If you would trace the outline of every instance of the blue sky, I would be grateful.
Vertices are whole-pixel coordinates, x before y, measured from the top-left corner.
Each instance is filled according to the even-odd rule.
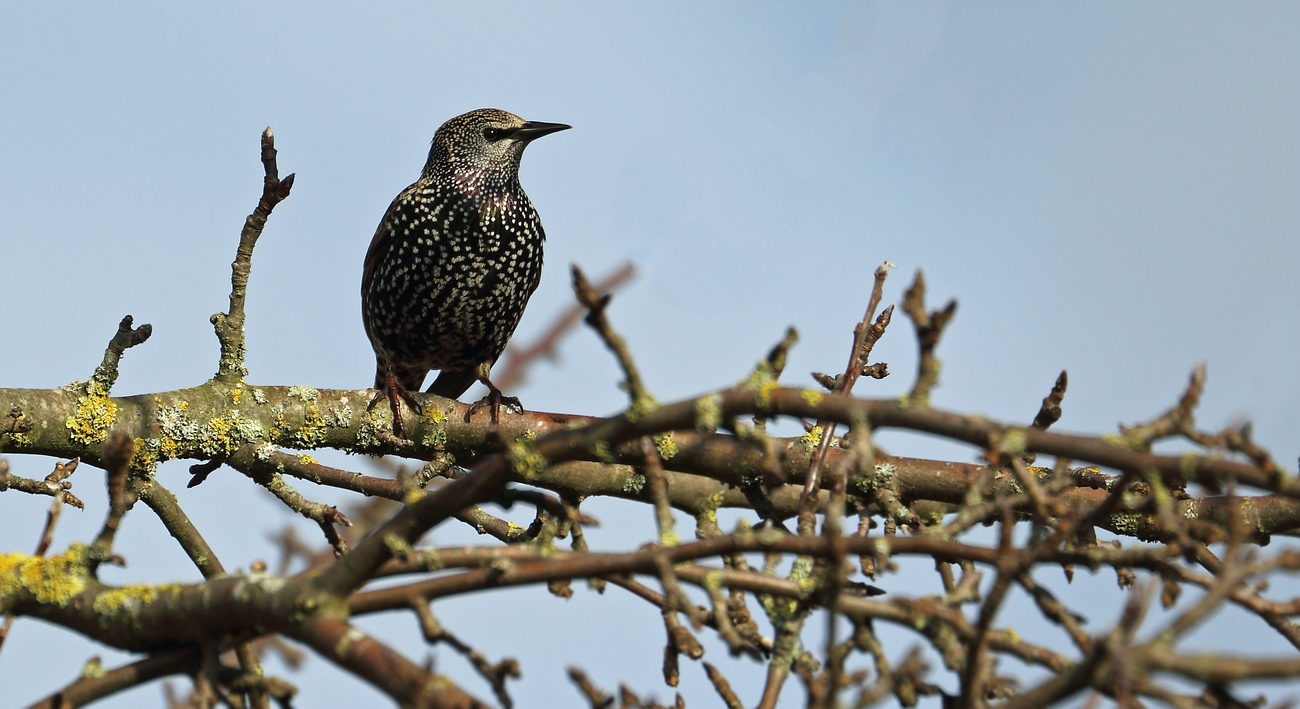
[[[250,382],[348,388],[368,385],[374,362],[359,322],[359,267],[370,237],[390,198],[417,176],[435,128],[448,117],[486,105],[575,127],[529,147],[521,178],[548,228],[547,269],[516,337],[529,340],[569,300],[567,264],[577,261],[595,276],[631,258],[640,272],[610,309],[659,399],[673,400],[737,381],[791,324],[804,336],[789,364],[790,381],[842,366],[853,323],[861,314],[876,264],[895,262],[886,298],[896,301],[917,267],[926,270],[933,307],[954,296],[962,305],[941,349],[945,372],[935,405],[1022,421],[1031,417],[1060,369],[1071,372],[1061,429],[1096,432],[1152,416],[1175,401],[1195,363],[1206,360],[1210,378],[1199,420],[1209,428],[1251,418],[1258,438],[1290,467],[1299,455],[1300,372],[1292,363],[1300,335],[1300,291],[1293,286],[1300,219],[1300,6],[1283,3],[716,4],[273,4],[233,2],[216,7],[11,4],[0,9],[0,277],[5,286],[0,386],[49,387],[88,377],[122,314],[155,326],[152,340],[127,354],[116,391],[125,394],[193,386],[215,371],[216,345],[207,317],[224,307],[237,231],[260,191],[259,130],[274,126],[282,171],[298,173],[293,195],[275,213],[255,256],[248,317]],[[627,626],[614,653],[576,645],[568,655],[611,689],[617,680],[653,689],[660,639],[651,609],[583,595],[566,604],[535,593],[510,602],[577,623],[601,613]],[[181,497],[233,568],[274,554],[264,536],[293,521],[241,478],[220,476]],[[599,415],[622,407],[615,366],[591,334],[579,332],[517,392],[528,407]],[[146,546],[159,529],[138,509],[122,534],[132,566],[115,581],[193,576],[176,553]],[[876,351],[894,376],[860,385],[860,395],[892,397],[909,386],[915,359],[910,326],[900,317]],[[31,674],[49,641],[64,634],[21,622],[0,656],[0,685]],[[4,549],[33,545],[46,505],[7,494],[0,526]],[[522,696],[572,704],[558,661],[527,664]],[[459,601],[457,631],[501,654],[526,641],[518,624],[480,628]],[[885,434],[891,452],[970,459],[972,450]],[[100,506],[63,520],[57,544],[90,537],[103,517]],[[320,698],[368,688],[291,676]],[[85,644],[57,648],[67,678],[93,649]],[[44,475],[47,462],[10,458],[17,474]],[[95,471],[84,470],[75,489],[96,501]],[[164,468],[163,480],[183,489],[184,466]],[[694,666],[683,680],[689,697],[704,689]],[[232,530],[229,509],[258,511]],[[156,700],[151,687],[120,706]],[[52,688],[52,676],[21,698]],[[386,626],[411,631],[409,617]]]

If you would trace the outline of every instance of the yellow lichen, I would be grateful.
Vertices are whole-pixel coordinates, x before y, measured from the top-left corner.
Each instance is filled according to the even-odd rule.
[[[151,475],[156,472],[157,466],[160,461],[161,451],[161,440],[154,438],[134,438],[133,455],[130,466],[133,470]]]
[[[779,388],[779,384],[774,381],[765,383],[758,388],[758,392],[756,398],[756,404],[762,410],[767,411],[771,409],[773,404],[773,395]]]
[[[318,461],[312,456],[308,454],[304,453],[304,454],[299,455],[299,463],[303,465],[317,465]]]
[[[319,407],[314,405],[306,406],[302,424],[292,437],[292,443],[299,447],[312,448],[322,443],[327,435],[326,429],[328,424]],[[316,391],[311,388],[312,393]]]
[[[136,584],[108,590],[98,595],[95,599],[93,605],[95,612],[105,619],[121,613],[131,614],[165,595],[174,597],[180,593],[183,587],[179,584],[162,584],[158,585]]]
[[[695,428],[702,433],[710,433],[716,430],[722,421],[722,397],[718,394],[712,394],[695,400],[694,404],[695,420]]]
[[[812,407],[818,407],[824,398],[824,393],[810,389],[803,389],[800,393],[801,397],[805,403]]]
[[[180,457],[180,447],[177,441],[169,437],[164,437],[160,439],[160,456],[164,459],[174,459]]]
[[[0,554],[0,614],[4,614],[21,595],[30,595],[37,603],[64,606],[84,590],[88,569],[87,548],[80,544],[72,544],[64,554],[47,557],[39,557],[20,554]]]
[[[85,445],[97,444],[105,440],[116,416],[117,405],[108,395],[108,391],[97,381],[93,379],[85,384],[84,393],[77,401],[75,413],[65,418],[65,425],[72,440]]]
[[[444,448],[447,442],[447,433],[444,425],[448,415],[444,409],[430,405],[424,405],[421,417],[426,424],[425,428],[426,432],[420,441],[423,446],[431,448]]]
[[[665,461],[672,459],[679,451],[671,430],[654,436],[654,442],[658,453],[661,459]]]
[[[92,656],[83,667],[80,676],[84,679],[97,679],[102,678],[107,675],[107,670],[103,667],[102,660],[97,656]]]
[[[816,425],[800,438],[805,451],[810,453],[815,450],[822,440],[823,429],[820,425]]]

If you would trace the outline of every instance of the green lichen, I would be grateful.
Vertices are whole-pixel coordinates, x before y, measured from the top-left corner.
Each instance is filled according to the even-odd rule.
[[[402,558],[406,557],[415,550],[407,540],[395,534],[389,534],[384,537],[385,545],[395,557]]]
[[[642,475],[638,473],[629,473],[623,484],[622,488],[623,492],[634,495],[639,495],[644,488],[647,479]]]
[[[998,452],[1008,456],[1017,457],[1023,455],[1027,449],[1027,436],[1025,430],[1016,428],[1005,431],[999,441],[997,448]]]
[[[429,549],[421,553],[419,561],[423,569],[427,571],[437,571],[442,569],[445,565],[437,549]]]
[[[550,466],[548,462],[529,441],[514,440],[509,447],[508,454],[513,471],[523,479],[528,480],[538,477]]]
[[[715,393],[696,399],[694,403],[695,421],[695,429],[701,433],[713,433],[722,423],[722,406],[723,400],[721,395]]]
[[[679,451],[678,447],[673,436],[672,430],[653,436],[656,449],[661,459],[665,461],[671,460]]]
[[[304,385],[293,385],[287,391],[287,395],[292,398],[296,398],[306,403],[313,403],[319,400],[319,391],[313,387]]]
[[[748,387],[756,389],[776,381],[776,372],[772,363],[765,359],[757,362],[752,372],[745,382]]]
[[[187,456],[194,456],[210,458],[228,455],[244,444],[265,440],[266,433],[260,421],[242,416],[239,410],[233,409],[224,412],[219,416],[202,421],[188,416],[188,402],[181,400],[172,406],[159,406],[157,419],[160,432],[159,455],[166,459]]]
[[[887,489],[892,487],[894,475],[897,469],[894,465],[887,463],[878,463],[873,468],[873,473],[857,480],[857,486],[862,493],[869,493],[878,489]]]
[[[1144,541],[1157,541],[1156,537],[1151,532],[1155,527],[1153,518],[1150,514],[1134,513],[1114,513],[1109,516],[1110,528],[1117,534],[1134,537]]]
[[[792,565],[789,580],[794,581],[800,590],[801,597],[808,598],[816,591],[817,583],[813,576],[813,560],[809,557],[801,556],[796,558]]]
[[[39,604],[65,606],[84,590],[88,573],[88,550],[83,544],[72,544],[64,554],[45,557],[30,556],[16,553],[0,554],[0,615],[7,614],[20,597],[29,596]]]
[[[615,463],[617,460],[608,442],[604,440],[598,440],[591,446],[591,451],[594,457],[599,461],[605,463]]]
[[[268,399],[263,389],[257,388],[252,388],[252,397],[254,402],[259,405],[267,405]]]
[[[325,417],[326,425],[337,428],[346,428],[351,426],[354,415],[354,411],[348,403],[345,397],[339,406],[330,407],[325,413]]]
[[[385,406],[376,406],[367,410],[364,418],[356,433],[356,445],[355,450],[360,451],[370,450],[381,444],[385,439],[385,435],[391,435],[392,423],[388,417],[389,407]]]
[[[724,499],[724,489],[719,489],[705,500],[703,504],[694,514],[695,524],[695,535],[697,539],[705,539],[718,529],[717,511],[721,506]]]
[[[92,379],[81,388],[82,396],[77,400],[74,413],[66,417],[64,423],[72,440],[85,445],[98,444],[105,440],[116,416],[117,408],[116,403],[108,396],[108,391],[99,381]],[[74,382],[72,386],[79,386],[80,382]]]
[[[648,394],[640,394],[634,398],[631,407],[626,411],[627,420],[634,423],[638,422],[658,408],[658,404],[654,397]]]
[[[779,388],[779,383],[772,381],[764,384],[758,387],[755,399],[756,406],[762,411],[766,412],[770,412],[773,406],[773,395]]]

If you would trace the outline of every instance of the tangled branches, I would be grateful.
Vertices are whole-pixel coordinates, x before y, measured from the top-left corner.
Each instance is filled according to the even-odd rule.
[[[57,390],[0,389],[0,445],[9,456],[42,455],[67,460],[42,480],[19,477],[0,460],[0,489],[55,498],[36,553],[0,554],[0,611],[13,618],[34,617],[143,657],[132,664],[88,675],[52,694],[42,706],[79,705],[162,676],[189,674],[200,703],[261,707],[290,703],[294,687],[262,673],[261,657],[280,637],[293,640],[407,706],[483,706],[467,690],[356,627],[355,619],[381,613],[410,613],[426,641],[463,656],[503,707],[513,705],[509,683],[521,674],[519,659],[493,660],[472,645],[473,628],[448,628],[433,611],[446,598],[539,583],[566,599],[576,578],[617,587],[652,607],[664,624],[663,680],[673,688],[695,660],[725,706],[774,707],[796,677],[811,707],[861,706],[941,695],[950,707],[1035,707],[1091,691],[1132,707],[1153,699],[1175,706],[1242,706],[1233,686],[1244,681],[1300,677],[1300,659],[1237,656],[1185,647],[1188,634],[1221,606],[1235,607],[1300,650],[1300,634],[1291,623],[1300,599],[1271,596],[1266,580],[1300,568],[1300,554],[1290,549],[1263,554],[1263,544],[1300,527],[1300,483],[1252,440],[1249,426],[1213,433],[1196,428],[1194,414],[1206,377],[1198,367],[1180,401],[1158,417],[1105,436],[1068,435],[1049,430],[1061,418],[1068,381],[1063,371],[1028,424],[1001,423],[931,407],[942,332],[955,316],[955,302],[929,312],[919,273],[901,307],[916,328],[921,367],[904,398],[855,398],[855,383],[888,376],[887,364],[869,361],[874,344],[891,332],[892,306],[880,309],[888,268],[877,268],[867,311],[855,328],[845,370],[815,377],[824,391],[780,385],[793,330],[740,383],[694,399],[661,404],[653,397],[607,312],[611,296],[574,267],[574,288],[587,320],[619,361],[630,403],[622,414],[601,418],[524,411],[492,425],[456,402],[425,395],[394,437],[390,410],[365,406],[373,391],[254,385],[245,381],[243,311],[254,243],[293,179],[280,180],[270,130],[263,134],[264,194],[245,225],[232,274],[229,312],[212,316],[221,349],[217,375],[192,389],[121,397],[111,394],[125,349],[145,343],[150,330],[125,317],[92,378]],[[285,559],[302,559],[306,568],[229,572],[155,473],[160,461],[193,459],[191,487],[228,468],[243,474],[320,528],[327,551],[285,534]],[[101,565],[121,563],[113,541],[143,501],[202,573],[202,583],[113,587],[98,580]],[[96,539],[51,555],[49,538],[63,503],[82,506],[70,488],[79,461],[107,470],[106,522]],[[642,502],[658,536],[635,550],[596,553],[585,541],[595,522],[580,507],[592,496]],[[1058,598],[1042,571],[1062,569],[1067,583],[1078,568],[1112,570],[1118,582],[1111,625],[1090,624]],[[983,451],[982,465],[891,456],[875,445],[874,433],[891,427],[967,443]],[[322,464],[305,451],[327,449],[420,461],[418,472],[369,476]],[[1068,643],[1021,635],[997,620],[1016,594]],[[592,707],[654,705],[625,687],[617,700],[575,666],[570,676]],[[727,680],[728,665],[702,661],[712,647],[723,647],[735,663],[760,663],[767,669],[763,687],[740,687]],[[478,546],[428,547],[426,533],[454,519],[493,539]],[[348,514],[300,494],[293,478],[370,497]],[[900,561],[925,559],[935,568],[932,589],[893,585]],[[1031,685],[998,670],[1000,658],[1041,670]],[[548,351],[576,318],[569,315],[521,359]],[[912,634],[926,650],[898,648],[881,633],[885,627]],[[532,509],[526,526],[489,511],[489,505]],[[783,420],[802,423],[804,435],[777,436],[768,425]],[[1188,452],[1166,456],[1153,447],[1172,438],[1185,442]],[[825,617],[824,645],[815,648],[807,623]],[[693,520],[693,541],[684,541],[679,516]],[[719,510],[738,520],[724,529]],[[1148,621],[1157,601],[1166,611]]]

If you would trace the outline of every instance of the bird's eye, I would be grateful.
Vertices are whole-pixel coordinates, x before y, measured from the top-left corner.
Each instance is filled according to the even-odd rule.
[[[483,138],[491,142],[495,142],[505,137],[509,134],[509,131],[502,129],[490,127],[485,127],[482,131]]]

